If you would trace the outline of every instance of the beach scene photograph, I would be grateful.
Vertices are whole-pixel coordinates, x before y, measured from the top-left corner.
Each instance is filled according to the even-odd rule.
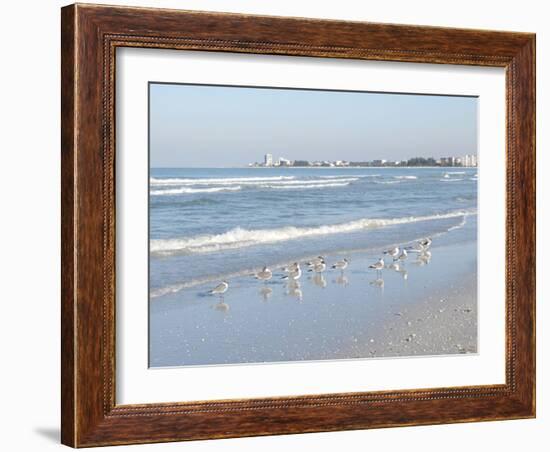
[[[418,356],[465,355],[478,353],[478,211],[478,97],[472,96],[163,83],[149,82],[149,368],[192,366],[285,363],[326,360],[414,358]]]

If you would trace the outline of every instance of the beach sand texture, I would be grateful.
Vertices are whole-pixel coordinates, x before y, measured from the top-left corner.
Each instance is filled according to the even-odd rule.
[[[304,273],[298,282],[280,280],[283,272],[273,267],[274,278],[267,282],[256,281],[250,274],[229,279],[230,289],[222,296],[209,295],[208,290],[214,285],[210,282],[150,300],[150,367],[346,359],[468,354],[477,352],[477,255],[476,246],[477,216],[469,216],[462,226],[436,237],[431,248],[432,256],[428,263],[418,260],[417,255],[410,253],[405,263],[394,269],[389,265],[379,273],[367,267],[382,256],[381,251],[358,251],[326,255],[327,269],[321,274],[309,273],[304,265]],[[330,269],[330,265],[344,257],[351,262],[345,271]],[[386,264],[393,261],[386,257]]]

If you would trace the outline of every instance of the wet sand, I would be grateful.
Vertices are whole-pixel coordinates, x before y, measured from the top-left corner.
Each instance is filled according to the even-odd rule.
[[[208,290],[216,284],[208,283],[154,299],[150,302],[150,367],[299,361],[313,360],[370,358],[465,354],[477,352],[477,253],[475,221],[475,216],[463,227],[434,238],[429,262],[419,260],[411,253],[405,263],[397,268],[389,266],[379,273],[367,267],[382,256],[381,252],[359,252],[326,256],[328,266],[346,256],[351,263],[345,271],[328,269],[321,274],[304,273],[298,282],[289,282],[280,279],[284,273],[277,268],[271,281],[265,283],[248,276],[240,276],[229,280],[229,290],[222,297],[207,295]]]

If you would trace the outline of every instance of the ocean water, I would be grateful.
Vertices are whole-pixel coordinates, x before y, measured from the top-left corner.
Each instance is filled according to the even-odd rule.
[[[243,169],[151,169],[149,207],[150,215],[150,347],[150,367],[330,359],[369,356],[364,347],[383,330],[388,307],[444,292],[467,274],[470,279],[476,275],[477,201],[477,168],[247,168]],[[403,273],[384,271],[382,284],[368,270],[368,264],[382,255],[383,250],[393,245],[409,244],[428,235],[434,239],[433,262],[428,266],[415,265],[412,255]],[[282,266],[297,261],[301,262],[319,255],[325,256],[329,264],[345,256],[351,261],[345,273],[327,269],[326,276],[304,273],[298,285],[292,286],[282,281]],[[250,276],[265,265],[274,271],[273,279],[266,285]],[[230,288],[221,300],[207,293],[222,280],[228,280]],[[424,349],[426,354],[448,353],[442,344],[435,343]],[[386,347],[387,356],[399,355],[403,351]],[[460,338],[462,344],[476,339]],[[455,326],[445,325],[444,331]]]
[[[150,177],[150,298],[154,298],[202,283],[247,273],[264,265],[272,266],[316,256],[351,250],[371,250],[444,232],[461,224],[466,216],[477,212],[477,170],[473,168],[367,168],[363,169],[251,168],[247,169],[151,169]]]

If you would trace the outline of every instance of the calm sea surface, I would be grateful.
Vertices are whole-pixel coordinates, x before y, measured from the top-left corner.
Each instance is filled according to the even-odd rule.
[[[404,243],[426,236],[443,233],[464,223],[465,217],[477,212],[477,168],[367,168],[363,169],[251,168],[247,169],[152,169],[150,183],[150,300],[205,283],[244,274],[264,265],[274,266],[313,256],[356,250],[377,250],[393,244]]]

